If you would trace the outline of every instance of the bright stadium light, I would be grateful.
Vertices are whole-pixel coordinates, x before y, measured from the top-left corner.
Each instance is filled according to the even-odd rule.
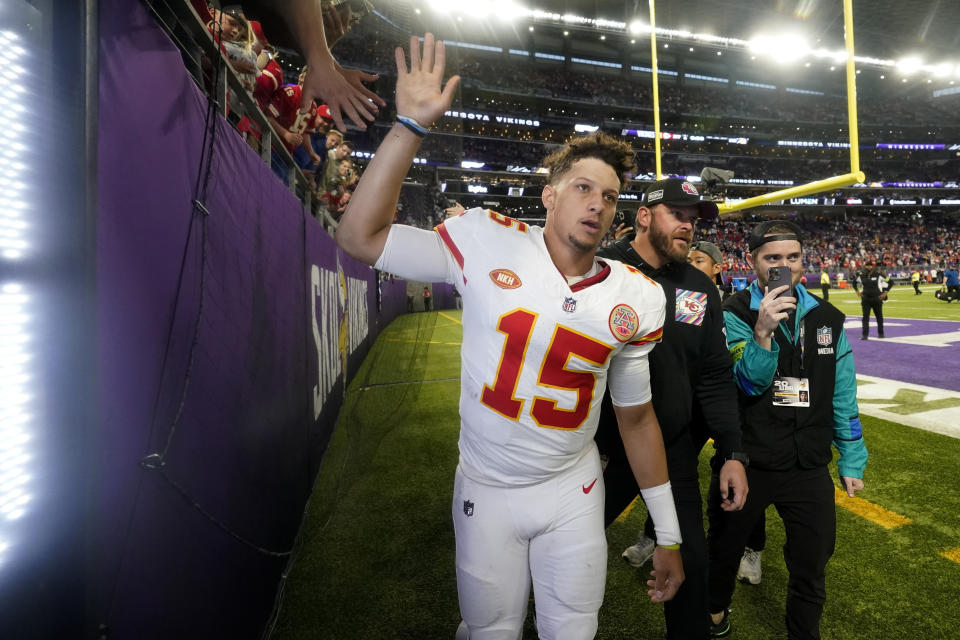
[[[946,78],[953,74],[954,69],[953,65],[949,63],[942,63],[933,67],[933,73],[936,77],[941,78]]]
[[[754,53],[771,57],[778,63],[789,63],[806,56],[810,50],[805,40],[797,35],[786,35],[784,36],[757,36],[749,41],[748,48]]]
[[[630,33],[635,35],[650,31],[649,30],[649,26],[645,24],[638,20],[635,20],[630,23],[629,28]]]
[[[923,65],[922,60],[916,57],[910,57],[901,59],[896,62],[896,67],[899,73],[905,75],[909,75],[921,69]]]
[[[529,15],[530,11],[517,3],[509,0],[497,0],[483,3],[479,3],[472,0],[430,0],[430,6],[435,12],[450,14],[462,14],[482,18],[490,16],[497,16],[505,20],[512,20],[518,17]]]
[[[33,487],[28,469],[32,456],[29,446],[33,424],[28,405],[29,397],[24,391],[32,378],[29,328],[32,320],[27,312],[31,301],[20,284],[8,282],[0,286],[0,566],[4,563],[10,544],[13,523],[24,515],[33,498]]]

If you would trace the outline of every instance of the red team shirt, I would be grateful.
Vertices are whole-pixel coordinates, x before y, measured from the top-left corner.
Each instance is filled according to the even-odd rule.
[[[266,112],[269,104],[275,92],[281,87],[283,78],[282,68],[276,60],[271,59],[268,63],[261,71],[255,82],[254,97],[262,111]]]
[[[298,85],[285,85],[280,90],[276,91],[267,106],[268,113],[275,118],[282,127],[293,133],[308,134],[313,131],[317,113],[316,103],[311,102],[310,109],[307,113],[300,113],[302,98],[302,88]],[[296,147],[285,143],[289,151],[293,152]]]

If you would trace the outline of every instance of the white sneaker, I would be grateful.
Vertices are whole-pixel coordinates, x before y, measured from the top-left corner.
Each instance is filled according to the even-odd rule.
[[[652,558],[655,550],[656,544],[654,540],[643,535],[641,535],[636,544],[626,548],[622,554],[622,558],[628,562],[633,567],[639,568]]]
[[[760,584],[762,573],[761,559],[762,555],[762,551],[756,551],[748,547],[746,547],[740,563],[737,576],[739,580],[755,585]]]

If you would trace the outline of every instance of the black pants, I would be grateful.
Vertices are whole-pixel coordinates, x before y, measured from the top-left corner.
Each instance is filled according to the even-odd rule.
[[[761,511],[756,523],[753,527],[746,541],[746,546],[755,551],[764,551],[766,542],[766,524],[765,511]]]
[[[878,334],[879,338],[884,336],[883,319],[882,307],[883,301],[879,298],[868,298],[864,296],[861,300],[862,314],[862,336],[867,338],[869,331],[869,316],[872,309],[877,322]]]
[[[683,541],[680,548],[685,578],[674,598],[663,605],[668,638],[670,640],[704,640],[709,638],[707,575],[708,554],[704,530],[702,501],[697,472],[697,457],[704,440],[697,446],[687,437],[680,442],[671,444],[667,451],[670,481]],[[609,458],[604,472],[605,488],[605,525],[609,526],[640,492],[619,440],[603,442],[598,437],[598,448]],[[655,539],[648,517],[649,531],[645,534]]]
[[[919,287],[921,282],[917,281],[913,281],[913,286],[915,290],[915,295],[919,295],[921,293]]]
[[[955,285],[947,286],[947,300],[960,300],[960,286]]]
[[[829,297],[829,292],[830,286],[827,284],[822,284],[821,287],[822,292],[822,296],[825,301],[828,301]]]
[[[786,626],[789,640],[815,640],[820,638],[819,625],[825,600],[825,567],[834,550],[836,534],[836,519],[833,484],[826,466],[812,469],[795,468],[787,471],[766,471],[748,467],[747,474],[750,492],[743,511],[727,512],[720,509],[719,482],[717,474],[713,474],[708,498],[709,606],[711,612],[718,613],[729,607],[734,589],[737,570],[748,537],[759,518],[771,503],[775,506],[785,525],[786,542],[782,551],[789,574],[786,603]]]

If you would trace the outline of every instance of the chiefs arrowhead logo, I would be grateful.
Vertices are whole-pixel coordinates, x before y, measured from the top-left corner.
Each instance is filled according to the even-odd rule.
[[[495,285],[503,289],[515,289],[520,287],[522,283],[519,277],[513,272],[507,269],[495,269],[488,274]]]
[[[691,183],[687,182],[683,182],[681,186],[682,190],[688,194],[697,196],[699,195],[697,190]]]

